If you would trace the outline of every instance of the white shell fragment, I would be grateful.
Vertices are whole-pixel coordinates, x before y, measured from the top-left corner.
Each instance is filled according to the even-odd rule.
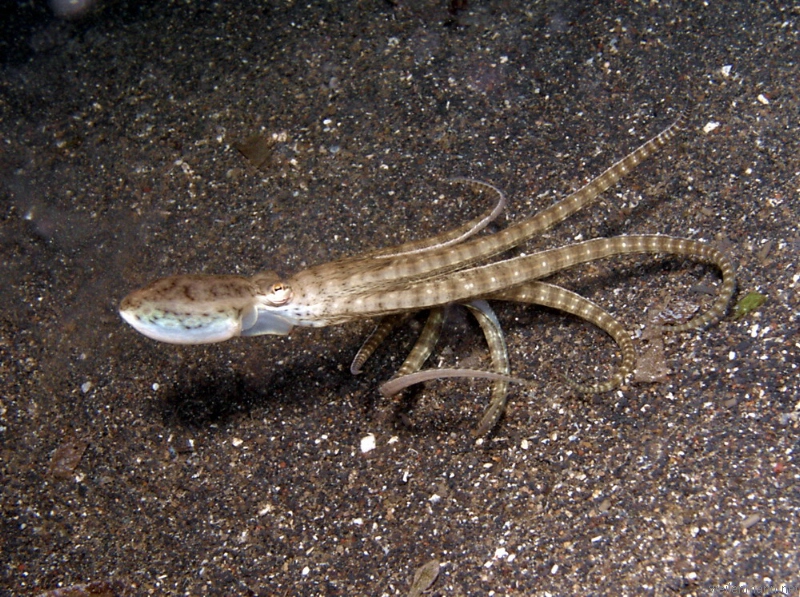
[[[707,134],[711,132],[720,126],[720,123],[718,122],[713,121],[709,121],[702,129],[705,134]]]
[[[360,448],[363,454],[371,451],[376,448],[376,439],[374,434],[370,433],[363,437],[360,442]]]
[[[498,547],[495,551],[494,558],[497,559],[503,559],[507,557],[509,555],[507,550],[503,547]]]

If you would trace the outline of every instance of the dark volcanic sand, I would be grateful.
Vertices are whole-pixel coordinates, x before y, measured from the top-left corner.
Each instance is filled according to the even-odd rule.
[[[407,595],[414,570],[435,557],[443,564],[432,595],[710,595],[715,586],[757,591],[789,584],[800,594],[798,323],[800,12],[792,2],[199,2],[131,2],[103,4],[81,20],[63,21],[20,1],[2,26],[0,90],[0,167],[2,271],[0,290],[1,469],[0,594],[29,595],[80,584],[70,595]],[[381,398],[376,388],[399,364],[413,337],[408,328],[392,337],[358,378],[347,367],[370,327],[368,322],[202,347],[174,347],[147,340],[122,322],[115,310],[124,294],[158,276],[184,272],[252,274],[265,268],[289,273],[336,257],[437,233],[482,212],[489,200],[443,182],[455,174],[491,181],[510,195],[507,221],[520,220],[578,186],[670,123],[682,109],[689,112],[689,126],[670,146],[583,212],[532,245],[552,247],[582,238],[629,233],[662,233],[704,239],[728,249],[738,264],[739,298],[754,290],[769,296],[766,305],[742,318],[665,340],[667,373],[659,383],[633,383],[600,397],[578,398],[562,380],[608,376],[618,356],[609,338],[586,323],[544,309],[498,304],[515,374],[535,380],[531,388],[514,390],[506,417],[482,445],[469,436],[488,400],[488,384],[481,381],[436,382],[398,402]],[[713,268],[687,260],[643,256],[594,263],[556,279],[611,310],[633,331],[673,295],[705,306],[718,276]],[[479,330],[463,311],[455,309],[433,365],[489,367]],[[257,132],[271,139],[265,163],[256,170],[233,147]],[[371,433],[377,448],[362,454],[361,441]]]

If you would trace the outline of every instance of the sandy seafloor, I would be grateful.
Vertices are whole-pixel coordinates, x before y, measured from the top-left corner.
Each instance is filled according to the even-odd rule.
[[[706,595],[781,588],[800,594],[800,393],[798,389],[800,202],[800,10],[791,2],[220,2],[137,2],[106,3],[80,20],[60,20],[36,3],[17,3],[3,21],[0,85],[0,167],[2,271],[0,290],[1,469],[0,595],[30,595],[73,586],[72,595],[407,595],[415,569],[435,558],[442,564],[431,595]],[[124,294],[159,276],[184,272],[253,274],[264,269],[290,273],[334,258],[437,233],[481,212],[491,200],[444,183],[452,175],[491,181],[509,194],[507,222],[520,220],[580,185],[673,121],[682,109],[690,115],[686,132],[582,214],[576,215],[527,249],[622,233],[661,233],[707,240],[729,251],[738,265],[739,297],[754,290],[769,296],[766,305],[742,318],[666,339],[666,373],[658,383],[626,383],[620,390],[587,399],[574,394],[562,376],[607,377],[619,359],[610,338],[579,320],[540,308],[498,304],[515,373],[533,381],[510,397],[507,415],[483,444],[469,436],[489,398],[488,381],[434,382],[396,402],[377,393],[408,351],[417,323],[393,336],[357,378],[348,363],[371,327],[368,322],[198,347],[175,347],[148,340],[120,321],[116,308]],[[703,307],[719,278],[715,269],[692,260],[645,257],[605,260],[555,279],[606,307],[635,333],[651,311],[675,296]],[[490,367],[478,327],[456,307],[432,365]],[[255,134],[270,138],[270,155],[257,170],[233,146]],[[360,442],[372,433],[377,447],[363,454]]]

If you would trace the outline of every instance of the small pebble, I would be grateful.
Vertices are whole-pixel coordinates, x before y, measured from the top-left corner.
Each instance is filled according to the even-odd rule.
[[[743,520],[741,524],[744,529],[748,529],[758,523],[761,519],[760,514],[752,514]]]
[[[419,567],[415,572],[411,588],[407,597],[418,597],[429,590],[438,577],[441,565],[438,560],[434,559]]]
[[[376,442],[375,435],[370,433],[365,436],[361,439],[360,446],[362,453],[368,453],[376,448]]]

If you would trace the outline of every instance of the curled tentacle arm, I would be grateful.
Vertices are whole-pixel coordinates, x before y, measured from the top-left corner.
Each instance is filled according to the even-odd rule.
[[[351,363],[350,370],[353,375],[357,375],[362,373],[362,367],[375,351],[378,347],[398,325],[407,319],[411,315],[408,313],[402,313],[382,317],[377,323],[373,330],[364,342],[354,357]]]
[[[481,437],[490,431],[495,425],[505,410],[508,393],[508,383],[517,379],[510,377],[510,367],[507,347],[501,325],[490,305],[484,300],[475,300],[467,305],[479,323],[486,339],[489,350],[494,372],[504,377],[497,378],[492,385],[490,402],[479,423],[472,433],[473,437]]]
[[[444,318],[442,309],[433,310],[417,342],[404,363],[391,380],[383,384],[380,389],[384,396],[391,396],[412,385],[433,379],[439,379],[443,377],[479,377],[493,380],[491,401],[479,425],[473,432],[473,436],[478,437],[486,434],[495,424],[504,411],[507,398],[509,381],[523,383],[525,381],[511,376],[506,344],[500,323],[494,312],[485,300],[476,300],[465,305],[475,316],[485,335],[492,360],[493,371],[489,372],[480,370],[455,368],[419,370],[430,354],[438,338]]]
[[[506,207],[507,201],[505,194],[498,188],[487,182],[474,179],[459,177],[449,178],[449,182],[470,184],[474,186],[493,191],[498,197],[495,207],[486,213],[454,230],[419,241],[414,241],[395,247],[373,251],[366,255],[370,257],[378,257],[384,259],[417,254],[436,250],[454,245],[462,242],[473,236],[482,230],[498,217]]]
[[[491,379],[523,384],[527,383],[526,380],[489,371],[473,369],[449,368],[443,368],[441,369],[429,369],[416,372],[388,381],[381,385],[380,390],[385,397],[390,397],[406,388],[419,383],[432,380],[447,378],[463,378],[467,377]]]
[[[541,282],[531,282],[515,288],[499,292],[489,297],[494,299],[542,305],[577,316],[597,326],[609,334],[617,344],[622,354],[622,360],[616,372],[607,381],[590,384],[582,384],[567,380],[571,387],[582,393],[602,393],[618,387],[633,370],[636,362],[635,349],[629,333],[606,311],[591,301],[573,292],[558,286]]]

